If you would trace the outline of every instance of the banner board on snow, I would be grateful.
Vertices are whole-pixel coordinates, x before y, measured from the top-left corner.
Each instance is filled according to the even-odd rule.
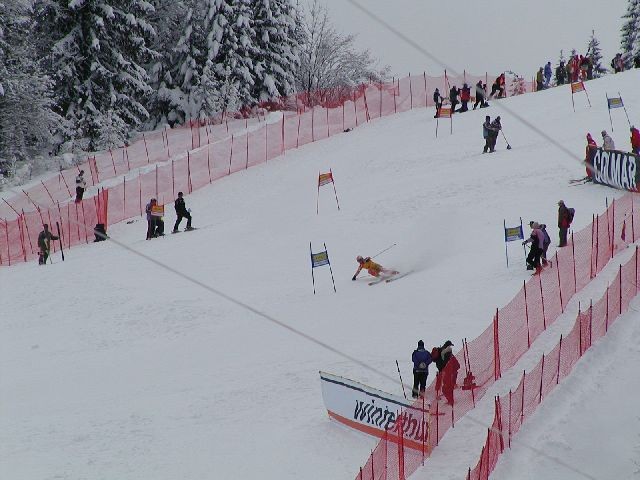
[[[401,397],[378,390],[348,379],[321,371],[320,374],[323,399],[330,417],[349,427],[374,436],[382,438],[387,430],[390,435],[389,439],[395,441],[392,436],[397,436],[396,420],[399,414],[403,413],[404,446],[418,450],[423,448],[423,432],[427,432],[424,442],[428,441],[429,417],[428,405],[424,411],[421,405],[417,407],[411,402]]]
[[[616,188],[636,192],[640,183],[640,158],[632,153],[613,150],[604,150],[601,148],[590,148],[587,161],[593,169],[593,179],[594,183],[606,185]]]

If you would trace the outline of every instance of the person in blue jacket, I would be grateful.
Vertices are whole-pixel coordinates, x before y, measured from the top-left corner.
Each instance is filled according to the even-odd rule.
[[[428,368],[432,361],[431,355],[424,347],[424,342],[421,340],[418,341],[418,348],[412,353],[412,360],[414,365],[413,370],[414,381],[412,393],[412,397],[416,398],[420,395],[424,394],[426,387],[426,382],[428,375]]]

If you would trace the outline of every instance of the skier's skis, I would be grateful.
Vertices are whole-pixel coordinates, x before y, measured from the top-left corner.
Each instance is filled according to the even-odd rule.
[[[368,283],[369,286],[376,285],[381,283],[387,279],[384,277],[380,278],[380,277]]]
[[[389,283],[404,277],[413,272],[411,271],[407,271],[409,272],[401,273],[397,274],[385,280],[386,283]]]

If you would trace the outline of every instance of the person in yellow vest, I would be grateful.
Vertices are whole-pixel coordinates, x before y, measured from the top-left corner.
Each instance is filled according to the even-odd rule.
[[[357,270],[352,278],[354,282],[361,271],[361,270],[365,269],[371,275],[375,277],[380,277],[381,274],[385,277],[399,274],[399,272],[394,270],[386,269],[379,264],[376,263],[369,257],[356,256],[358,257],[356,259],[359,265]]]

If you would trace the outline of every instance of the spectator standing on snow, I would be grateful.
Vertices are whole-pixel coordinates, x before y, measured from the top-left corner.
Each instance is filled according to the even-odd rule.
[[[428,376],[428,368],[432,361],[430,353],[425,350],[423,341],[419,339],[417,349],[412,353],[413,370],[414,382],[412,392],[412,397],[416,398],[420,395],[424,394],[426,387],[426,383]]]
[[[151,198],[145,209],[146,213],[148,226],[147,235],[147,240],[160,236],[164,235],[164,222],[161,217],[156,216],[152,214],[153,208],[157,205],[157,201],[155,198]]]
[[[461,107],[459,110],[460,112],[464,112],[468,111],[468,102],[470,101],[471,97],[471,90],[468,85],[465,82],[460,92],[460,97]]]
[[[183,192],[179,192],[178,197],[175,201],[174,205],[177,217],[172,233],[176,233],[183,218],[187,219],[186,231],[193,230],[191,225],[192,219],[190,212],[187,210],[183,196]]]
[[[540,261],[544,246],[544,236],[540,229],[538,222],[530,222],[530,226],[532,230],[529,238],[521,243],[524,245],[530,243],[531,247],[526,259],[527,266],[527,270],[536,270],[537,273],[540,269]]]
[[[543,70],[541,66],[536,74],[536,91],[540,91],[544,89]]]
[[[43,231],[40,232],[38,236],[39,258],[39,265],[45,265],[49,256],[50,252],[50,240],[59,240],[59,237],[54,235],[50,232],[48,228],[48,224],[43,224]]]
[[[435,104],[436,109],[436,113],[434,117],[435,118],[439,117],[440,110],[442,106],[443,100],[443,98],[440,93],[438,88],[436,88],[433,94],[433,100]]]
[[[493,153],[495,151],[495,147],[497,140],[498,134],[502,128],[501,125],[501,117],[497,116],[491,123],[489,129],[489,153]]]
[[[563,200],[559,200],[558,205],[559,206],[558,213],[559,242],[559,247],[565,247],[567,244],[567,236],[568,230],[573,220],[574,215],[575,211],[573,208],[567,208]]]
[[[79,203],[83,199],[83,195],[86,188],[86,182],[84,178],[84,170],[80,170],[80,171],[75,180],[76,186],[76,194],[75,203]]]
[[[477,84],[475,86],[475,97],[476,99],[473,108],[474,111],[476,109],[479,104],[481,109],[482,108],[483,108],[485,104],[484,98],[485,98],[486,91],[483,87],[482,81],[480,79]]]
[[[587,133],[586,140],[587,138],[587,144],[585,154],[585,161],[587,178],[591,180],[593,175],[592,171],[589,167],[588,161],[590,157],[590,153],[591,149],[597,148],[597,144],[592,137],[590,133]]]
[[[457,376],[460,365],[456,358],[452,352],[453,343],[448,340],[440,347],[433,347],[431,354],[432,358],[436,365],[438,372],[436,379],[436,392],[441,389],[449,405],[453,405],[454,400],[453,393],[457,380]]]
[[[547,88],[550,86],[552,74],[552,68],[551,63],[552,62],[548,61],[544,69],[544,76],[545,80],[544,87]]]
[[[565,62],[561,60],[557,68],[556,69],[555,73],[556,77],[556,84],[558,85],[562,85],[565,83],[566,75],[566,71]]]
[[[635,155],[640,155],[640,131],[632,125],[630,128],[631,135],[630,139],[631,143],[632,151]]]
[[[450,89],[449,96],[449,97],[451,104],[451,111],[452,115],[455,112],[455,108],[458,103],[458,99],[459,91],[455,85]]]
[[[612,138],[606,131],[607,130],[603,130],[601,133],[603,140],[603,147],[601,147],[605,150],[615,150],[615,146],[614,142]]]
[[[541,257],[542,265],[546,266],[548,262],[547,261],[547,255],[548,247],[550,246],[551,240],[546,229],[546,224],[539,224],[541,233],[542,231],[543,237],[543,249],[541,255]]]
[[[485,144],[483,149],[483,153],[487,153],[491,147],[490,144],[490,131],[491,123],[490,116],[486,116],[485,118],[485,122],[483,124],[483,137],[485,140]]]

